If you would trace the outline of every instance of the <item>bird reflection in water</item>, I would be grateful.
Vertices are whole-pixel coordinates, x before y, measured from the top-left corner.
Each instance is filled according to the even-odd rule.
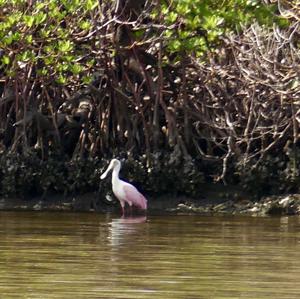
[[[129,245],[136,241],[134,240],[139,237],[140,234],[144,234],[144,230],[145,228],[143,224],[146,224],[147,218],[144,214],[139,216],[123,216],[120,218],[113,218],[110,224],[109,234],[108,238],[112,247],[117,247],[121,245],[123,246],[127,244]]]

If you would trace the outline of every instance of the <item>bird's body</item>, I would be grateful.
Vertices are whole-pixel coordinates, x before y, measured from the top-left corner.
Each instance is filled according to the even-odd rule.
[[[110,163],[106,171],[101,175],[101,179],[105,178],[110,170],[113,170],[112,175],[112,188],[113,192],[120,202],[122,209],[123,215],[125,212],[125,205],[126,203],[131,207],[133,206],[145,211],[147,208],[147,200],[134,186],[129,183],[124,181],[119,178],[119,173],[121,168],[121,164],[119,160],[113,159]]]

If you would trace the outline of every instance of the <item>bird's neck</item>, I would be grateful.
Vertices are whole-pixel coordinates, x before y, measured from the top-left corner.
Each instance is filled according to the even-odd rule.
[[[121,167],[117,166],[113,169],[112,176],[112,183],[113,185],[119,181],[119,176],[120,168]]]

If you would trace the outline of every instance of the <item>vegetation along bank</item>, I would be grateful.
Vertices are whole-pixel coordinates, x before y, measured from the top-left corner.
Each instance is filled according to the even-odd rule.
[[[214,204],[249,201],[249,209],[254,208],[254,201],[267,196],[299,193],[300,57],[300,10],[298,1],[245,0],[217,2],[213,0],[173,1],[118,0],[114,1],[56,1],[0,0],[0,191],[4,208],[11,204],[10,209],[19,205],[11,198],[20,198],[25,202],[37,197],[43,202],[54,200],[55,196],[72,199],[93,192],[98,195],[94,208],[102,204],[110,187],[109,182],[100,183],[99,176],[113,156],[123,160],[122,176],[137,185],[158,207],[168,193],[174,200],[173,208],[193,209],[194,205],[206,205],[206,190],[216,185],[216,195],[207,200]],[[297,207],[288,212],[299,213]]]

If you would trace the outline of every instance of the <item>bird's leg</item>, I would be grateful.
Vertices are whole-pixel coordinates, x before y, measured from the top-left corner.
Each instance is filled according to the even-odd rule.
[[[120,201],[121,206],[122,210],[122,216],[126,215],[125,214],[125,203],[122,201]]]
[[[132,215],[132,202],[129,202],[130,212],[131,217]]]

